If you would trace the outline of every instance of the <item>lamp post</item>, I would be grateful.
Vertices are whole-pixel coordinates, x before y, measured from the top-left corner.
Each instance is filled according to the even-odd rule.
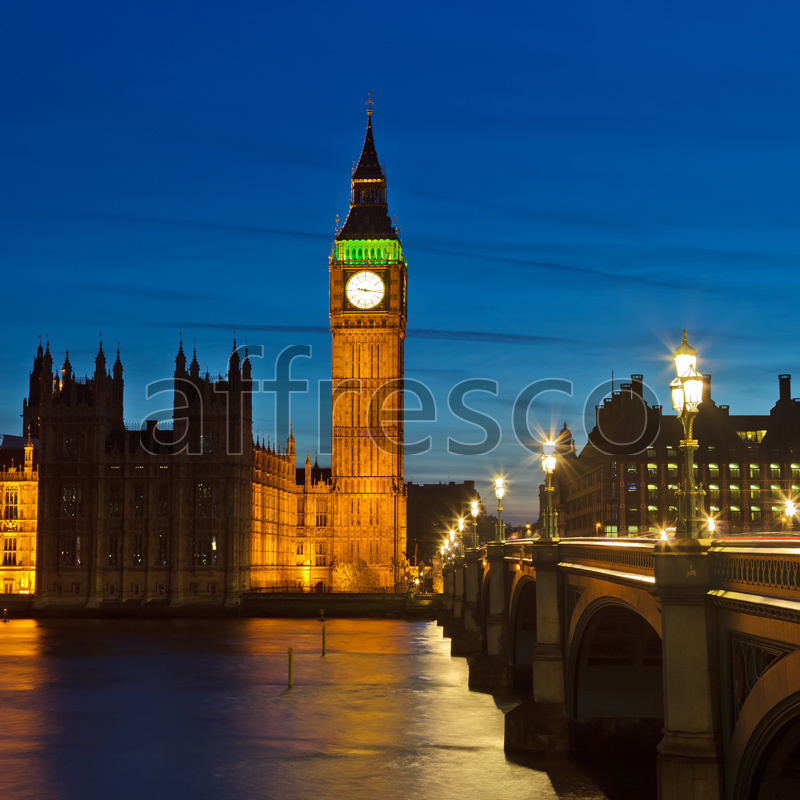
[[[472,544],[473,548],[477,548],[479,543],[478,541],[477,528],[477,518],[479,511],[479,505],[477,500],[473,500],[471,503],[471,513],[473,520],[473,540]]]
[[[555,443],[552,439],[548,439],[543,444],[542,466],[546,477],[545,491],[546,499],[546,507],[544,515],[544,522],[541,537],[547,539],[558,538],[557,520],[556,513],[553,507],[553,500],[554,488],[552,485],[552,475],[556,466]]]
[[[463,517],[459,517],[457,523],[458,523],[459,537],[459,545],[461,549],[462,557],[464,554],[464,544],[463,535],[465,524]]]
[[[683,538],[699,538],[698,509],[700,497],[705,494],[701,488],[695,485],[693,459],[694,453],[698,448],[698,441],[692,438],[692,427],[702,396],[703,383],[702,376],[696,369],[697,351],[689,345],[684,330],[682,344],[675,350],[674,357],[677,377],[670,383],[673,405],[682,424],[684,435],[679,447],[685,452],[685,482],[683,492],[678,495],[680,500],[676,536]]]
[[[502,521],[502,499],[505,492],[504,479],[498,476],[495,480],[495,492],[498,502],[498,520],[496,532],[496,540],[501,541],[503,540],[503,533],[504,531]]]

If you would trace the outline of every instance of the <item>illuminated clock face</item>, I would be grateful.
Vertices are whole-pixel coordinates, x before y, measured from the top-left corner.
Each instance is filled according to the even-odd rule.
[[[371,309],[378,305],[384,297],[385,287],[381,278],[373,272],[367,271],[361,271],[351,276],[346,285],[346,294],[350,303],[358,309]]]

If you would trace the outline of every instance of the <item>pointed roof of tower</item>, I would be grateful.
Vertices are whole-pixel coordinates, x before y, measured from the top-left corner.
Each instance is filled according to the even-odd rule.
[[[336,241],[358,239],[400,239],[389,216],[386,198],[386,180],[377,153],[374,141],[371,117],[372,113],[372,102],[371,97],[368,103],[368,123],[363,148],[358,164],[353,172],[352,181],[350,209],[345,223],[335,236]]]
[[[72,376],[72,369],[69,357],[69,351],[67,346],[66,351],[65,360],[61,368],[62,376],[64,380],[70,379]]]
[[[186,361],[186,357],[183,348],[182,336],[179,341],[179,349],[175,359],[176,365],[176,371],[181,373],[185,372]]]
[[[96,376],[104,377],[106,372],[106,359],[103,347],[102,338],[100,338],[99,349],[96,358]]]
[[[354,180],[386,180],[377,154],[375,146],[371,119],[372,109],[368,109],[368,121],[366,133],[361,155],[357,166],[354,171],[352,176]]]
[[[199,377],[199,363],[197,359],[196,350],[196,346],[193,351],[193,358],[190,364],[190,375],[193,377]]]

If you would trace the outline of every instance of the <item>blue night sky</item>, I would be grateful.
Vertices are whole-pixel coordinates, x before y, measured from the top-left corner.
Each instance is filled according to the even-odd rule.
[[[511,430],[512,409],[519,392],[538,379],[571,381],[572,395],[549,391],[532,403],[527,418],[532,431],[568,424],[582,447],[601,383],[641,373],[666,408],[672,355],[684,327],[699,354],[698,368],[713,375],[712,396],[736,413],[766,413],[778,397],[778,372],[800,373],[795,324],[800,236],[800,61],[797,44],[800,8],[796,2],[526,2],[284,3],[244,2],[8,2],[0,10],[3,124],[0,128],[0,256],[5,336],[0,354],[0,433],[21,433],[21,406],[39,337],[48,336],[57,364],[68,346],[76,374],[92,373],[100,335],[110,356],[119,344],[125,371],[127,420],[136,423],[162,406],[145,400],[146,384],[172,374],[179,336],[211,373],[224,372],[233,338],[264,346],[264,360],[254,361],[255,377],[273,378],[275,355],[291,344],[309,344],[313,356],[294,360],[293,377],[310,381],[308,396],[293,395],[292,412],[299,452],[317,451],[317,381],[330,376],[326,264],[338,214],[343,221],[348,209],[350,171],[364,140],[367,92],[373,92],[375,141],[388,176],[390,214],[398,216],[410,274],[406,375],[429,386],[437,403],[437,422],[408,422],[407,441],[431,437],[431,451],[407,458],[406,478],[417,482],[474,479],[485,498],[492,474],[503,470],[510,482],[503,517],[516,522],[535,519],[541,470]],[[502,425],[502,442],[484,456],[448,454],[447,438],[479,443],[483,432],[447,409],[449,389],[472,377],[498,382],[498,395],[474,391],[466,402]],[[254,426],[265,435],[275,434],[273,399],[256,397]]]

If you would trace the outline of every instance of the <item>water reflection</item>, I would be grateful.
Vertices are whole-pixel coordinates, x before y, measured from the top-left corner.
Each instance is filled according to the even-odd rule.
[[[376,620],[335,620],[326,622],[327,656],[321,657],[321,625],[318,621],[232,620],[63,621],[37,623],[11,621],[0,630],[0,659],[3,724],[0,728],[0,795],[18,798],[257,798],[347,798],[351,800],[410,798],[488,798],[598,800],[605,796],[570,769],[567,781],[556,779],[557,792],[546,772],[508,762],[503,751],[503,715],[489,695],[468,692],[466,661],[449,656],[449,644],[435,624]],[[294,648],[294,689],[287,689],[287,648]]]

